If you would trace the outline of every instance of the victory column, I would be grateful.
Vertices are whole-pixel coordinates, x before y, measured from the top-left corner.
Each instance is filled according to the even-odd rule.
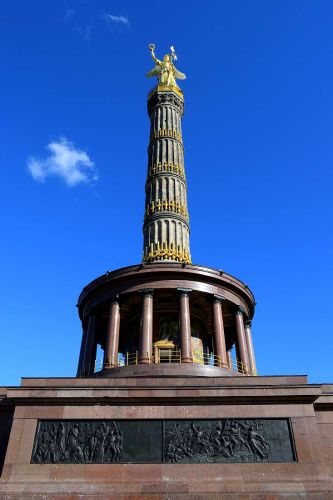
[[[148,153],[148,169],[146,185],[146,207],[143,230],[144,238],[144,262],[171,261],[191,263],[189,239],[189,218],[187,204],[187,188],[184,164],[184,152],[181,128],[181,120],[183,115],[184,105],[183,94],[176,82],[176,78],[185,79],[185,74],[177,70],[173,63],[177,58],[173,47],[171,47],[171,54],[166,54],[162,61],[155,57],[155,45],[151,44],[149,46],[155,66],[146,76],[150,77],[157,76],[158,84],[148,96],[148,111],[151,123]]]
[[[174,49],[160,61],[155,55],[154,45],[149,45],[155,68],[147,74],[158,78],[157,86],[148,94],[148,111],[151,122],[146,187],[146,210],[144,220],[144,256],[141,262],[105,273],[86,285],[78,298],[78,310],[83,329],[77,376],[62,378],[23,378],[20,387],[0,387],[0,496],[13,500],[19,500],[23,497],[53,500],[60,498],[82,499],[121,498],[224,498],[250,500],[280,498],[332,498],[333,428],[333,386],[329,384],[308,384],[304,375],[257,376],[251,331],[255,305],[253,294],[243,282],[223,271],[190,263],[189,224],[181,124],[184,104],[183,94],[176,81],[186,76],[175,68],[176,55]],[[99,364],[95,354],[102,351],[104,360]]]

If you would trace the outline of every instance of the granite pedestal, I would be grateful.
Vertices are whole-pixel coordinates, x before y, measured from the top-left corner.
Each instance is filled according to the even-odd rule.
[[[220,376],[199,369],[195,375],[192,365],[190,375],[168,372],[169,367],[146,365],[120,376],[91,378],[31,378],[23,379],[20,387],[1,388],[1,418],[0,437],[3,466],[0,484],[0,497],[11,499],[27,498],[42,499],[74,498],[95,499],[102,498],[224,498],[247,499],[308,498],[333,499],[333,385],[308,384],[306,376],[276,376],[272,377]],[[293,456],[279,462],[269,460],[266,455],[249,463],[243,462],[231,463],[227,451],[218,464],[214,460],[214,446],[206,452],[197,448],[194,457],[201,456],[201,461],[193,463],[193,456],[186,457],[179,452],[175,463],[166,463],[169,455],[157,463],[80,463],[80,459],[67,456],[38,455],[38,428],[43,425],[73,425],[73,422],[90,427],[95,423],[108,422],[119,429],[125,429],[135,422],[141,421],[148,425],[172,425],[177,430],[183,425],[204,431],[209,422],[221,422],[224,426],[236,421],[247,432],[258,423],[264,426],[272,420],[288,422]],[[241,457],[249,457],[249,452],[239,442],[234,448],[245,451]],[[63,441],[63,446],[69,446],[67,434],[67,442]]]

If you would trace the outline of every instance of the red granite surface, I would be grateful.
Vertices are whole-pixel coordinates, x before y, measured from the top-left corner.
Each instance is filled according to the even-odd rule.
[[[279,377],[219,377],[211,378],[165,377],[146,378],[82,379],[23,379],[22,386],[0,389],[3,404],[15,406],[13,423],[0,482],[0,498],[69,499],[132,498],[148,499],[213,498],[257,499],[300,498],[333,499],[333,386],[308,384],[305,376]],[[207,464],[106,464],[98,465],[30,464],[36,428],[38,419],[103,419],[124,418],[129,419],[148,418],[226,418],[287,417],[291,419],[297,455],[297,463]]]

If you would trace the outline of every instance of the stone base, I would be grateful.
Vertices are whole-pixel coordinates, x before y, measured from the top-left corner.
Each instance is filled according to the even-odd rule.
[[[288,498],[293,499],[306,498],[333,499],[333,386],[308,384],[305,376],[268,377],[200,377],[164,376],[139,377],[31,379],[23,379],[21,387],[1,388],[0,423],[8,422],[0,427],[0,434],[10,425],[10,412],[14,414],[0,482],[0,498],[17,499],[25,498],[44,499],[82,498],[86,499],[115,498],[165,499],[196,498],[208,499],[235,498],[244,500]],[[100,464],[82,463],[61,464],[47,463],[31,463],[38,421],[50,419],[55,421],[84,420],[158,420],[243,419],[268,419],[287,418],[291,425],[295,452],[295,461],[280,463],[122,463]]]
[[[107,368],[95,373],[95,378],[112,378],[143,377],[156,378],[192,377],[212,377],[217,378],[234,376],[239,377],[245,376],[234,370],[225,369],[221,367],[212,366],[189,363],[148,363],[146,364],[141,364],[112,368]]]

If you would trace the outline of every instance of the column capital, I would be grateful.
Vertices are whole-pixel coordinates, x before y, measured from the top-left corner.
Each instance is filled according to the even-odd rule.
[[[246,320],[244,323],[245,326],[251,328],[252,322],[251,320]]]
[[[223,295],[213,294],[212,301],[215,302],[221,302],[225,300],[225,297]]]
[[[177,288],[177,292],[179,292],[181,294],[185,294],[187,295],[192,292],[192,289],[186,288]]]
[[[147,295],[153,296],[154,292],[154,289],[150,288],[146,288],[148,289],[142,289],[138,291],[139,294],[145,296],[149,296]]]
[[[245,312],[244,308],[240,306],[238,306],[235,312],[237,313],[235,314],[239,314],[243,315]]]

